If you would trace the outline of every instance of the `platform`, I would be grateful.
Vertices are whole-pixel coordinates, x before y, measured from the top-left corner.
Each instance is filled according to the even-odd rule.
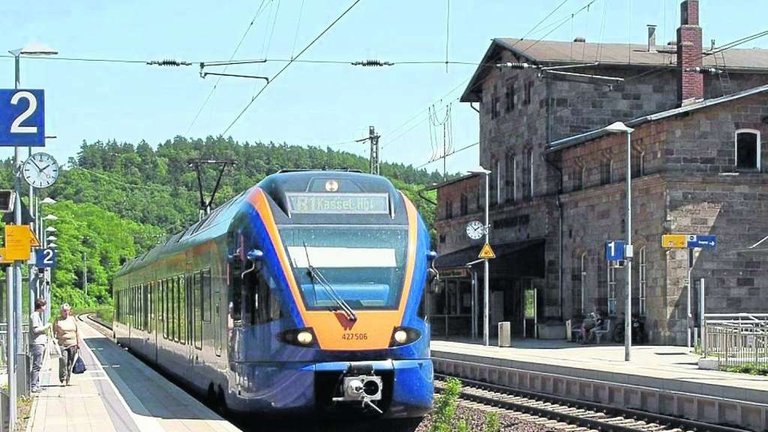
[[[431,347],[436,372],[492,382],[523,390],[603,403],[627,406],[647,411],[679,416],[712,423],[747,425],[754,430],[762,430],[768,426],[768,377],[698,369],[699,356],[691,353],[685,347],[667,346],[632,346],[630,362],[624,362],[624,345],[582,345],[561,341],[527,339],[513,341],[512,347],[483,346],[479,343],[468,343],[433,340]]]
[[[160,431],[211,432],[240,431],[201,403],[124,350],[84,323],[80,322],[80,329],[84,334],[86,347],[80,351],[88,370],[83,375],[72,375],[69,387],[62,387],[58,381],[58,359],[46,357],[41,373],[42,392],[35,396],[27,431],[32,432],[137,432]]]

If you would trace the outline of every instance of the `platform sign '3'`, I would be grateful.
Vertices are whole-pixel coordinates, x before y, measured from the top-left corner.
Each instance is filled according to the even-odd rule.
[[[14,146],[45,147],[44,95],[44,90],[12,89],[0,89],[0,146]]]

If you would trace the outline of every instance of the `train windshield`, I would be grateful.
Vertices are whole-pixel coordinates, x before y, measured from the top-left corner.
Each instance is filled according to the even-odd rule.
[[[349,306],[352,310],[397,309],[403,285],[408,230],[404,227],[330,226],[292,226],[280,228],[280,233],[288,253],[303,300],[308,311],[321,309],[342,310]]]

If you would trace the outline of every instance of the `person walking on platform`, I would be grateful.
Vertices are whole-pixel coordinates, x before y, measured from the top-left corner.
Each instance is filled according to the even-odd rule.
[[[70,378],[74,362],[79,349],[79,346],[82,340],[78,328],[76,320],[71,314],[71,308],[69,304],[63,303],[60,309],[61,314],[54,327],[54,332],[61,349],[61,356],[59,360],[59,380],[62,385],[69,385]]]
[[[38,394],[41,390],[39,384],[40,370],[41,370],[44,353],[48,340],[46,333],[51,325],[49,324],[44,324],[44,311],[48,302],[43,298],[39,298],[35,300],[35,311],[30,315],[32,333],[30,350],[32,357],[31,377],[30,381],[31,385],[31,391]]]

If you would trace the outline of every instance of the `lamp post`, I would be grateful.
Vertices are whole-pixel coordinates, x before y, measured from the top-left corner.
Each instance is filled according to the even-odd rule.
[[[628,127],[622,122],[615,122],[604,129],[612,133],[626,133],[627,138],[626,143],[627,160],[626,175],[626,247],[625,251],[626,267],[626,285],[625,316],[624,330],[625,334],[625,361],[630,361],[631,357],[630,353],[632,341],[631,340],[632,334],[631,311],[632,313],[631,300],[632,300],[631,291],[632,272],[631,268],[633,251],[632,242],[632,226],[631,222],[632,218],[631,207],[631,133],[635,130]]]
[[[484,292],[483,315],[484,346],[489,346],[489,297],[490,293],[489,286],[489,259],[485,258],[484,261]],[[489,178],[491,171],[479,166],[479,167],[469,171],[468,172],[472,174],[481,174],[485,176],[485,222],[484,226],[485,230],[485,243],[489,245],[489,234],[490,230],[489,223]]]
[[[56,228],[50,227],[52,229],[51,236],[48,236],[48,232],[45,226],[46,222],[52,222],[59,219],[54,214],[49,214],[44,217],[40,218],[40,222],[39,231],[44,250],[48,247],[49,242],[57,238],[52,235]],[[51,308],[50,306],[51,302],[50,282],[51,270],[52,269],[48,268],[44,270],[44,277],[43,288],[44,296],[49,307],[45,309],[46,322],[50,318]],[[57,202],[48,196],[39,203],[46,205],[54,204]]]
[[[27,393],[26,383],[27,371],[26,354],[24,350],[22,339],[22,306],[21,301],[22,279],[22,261],[14,261],[12,271],[7,271],[7,309],[8,313],[7,340],[7,353],[9,412],[8,418],[9,424],[15,425],[17,415],[17,406],[16,399],[18,395]],[[15,78],[15,90],[20,88],[20,59],[22,55],[33,56],[54,55],[59,53],[41,44],[30,44],[22,48],[8,51],[14,56]],[[19,227],[22,223],[21,200],[21,147],[14,146],[14,188],[16,196],[14,206],[14,223]],[[22,364],[17,366],[17,357]],[[34,204],[30,200],[30,208]],[[31,197],[33,192],[29,192]],[[23,383],[23,388],[19,383]],[[19,392],[20,387],[23,392]]]

